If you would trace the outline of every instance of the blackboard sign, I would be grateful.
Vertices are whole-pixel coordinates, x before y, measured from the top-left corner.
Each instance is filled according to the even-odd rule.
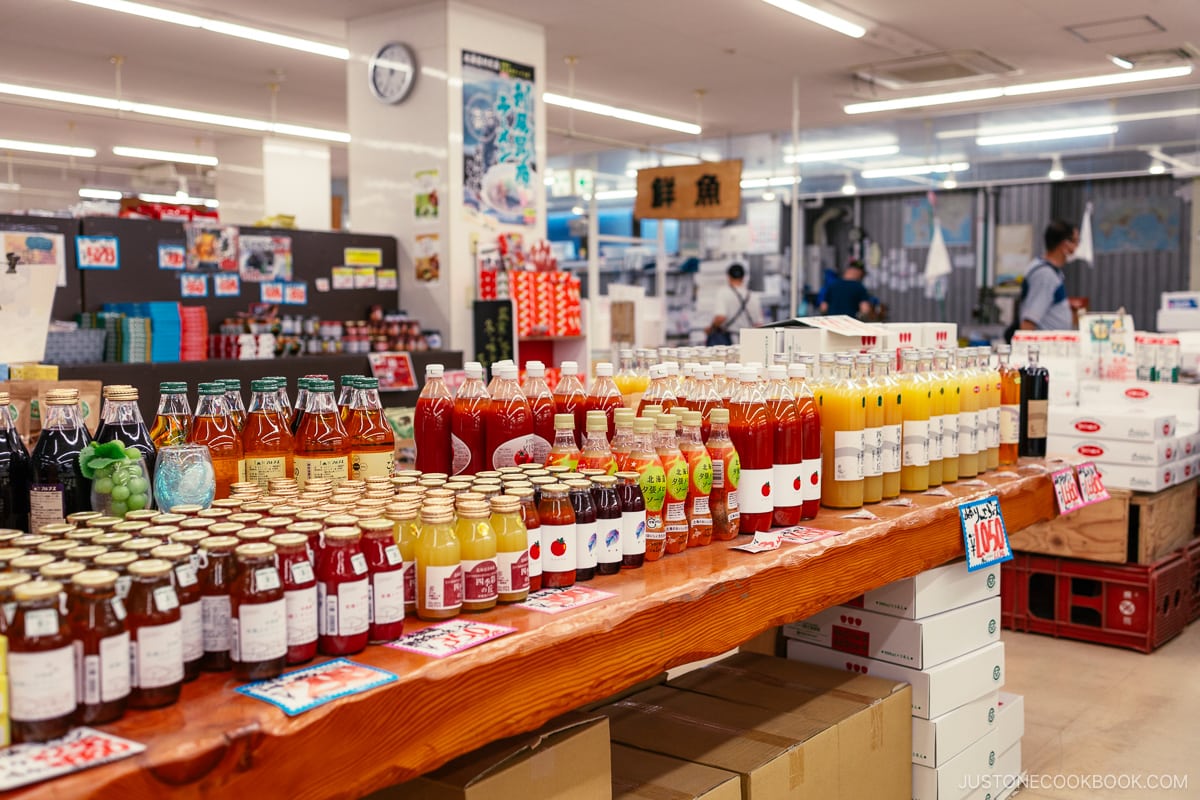
[[[487,369],[495,362],[505,360],[517,361],[517,346],[515,334],[515,311],[512,299],[502,300],[476,300],[473,304],[474,360],[479,361]]]

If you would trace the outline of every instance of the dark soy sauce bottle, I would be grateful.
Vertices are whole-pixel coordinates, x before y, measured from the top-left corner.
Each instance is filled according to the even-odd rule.
[[[1019,456],[1042,458],[1046,456],[1047,442],[1049,380],[1048,370],[1039,364],[1040,347],[1031,344],[1028,348],[1028,363],[1020,369],[1021,375],[1019,450]]]

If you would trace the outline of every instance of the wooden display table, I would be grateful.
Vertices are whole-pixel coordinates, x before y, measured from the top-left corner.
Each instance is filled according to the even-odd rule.
[[[513,626],[517,632],[458,655],[439,660],[373,646],[353,659],[397,673],[399,681],[372,691],[338,700],[293,718],[265,703],[236,694],[232,674],[208,674],[185,686],[179,704],[158,711],[132,712],[105,730],[149,745],[142,755],[12,792],[17,797],[161,798],[166,794],[235,798],[263,796],[292,798],[355,797],[412,778],[490,741],[532,729],[564,711],[605,698],[676,665],[725,652],[772,626],[800,619],[871,589],[963,556],[957,503],[992,492],[987,488],[951,486],[952,497],[912,496],[914,507],[871,506],[879,521],[844,519],[845,512],[824,510],[812,526],[846,533],[818,542],[755,555],[730,550],[730,542],[693,550],[591,584],[617,596],[558,616],[505,607],[478,616],[480,620]],[[1019,477],[985,478],[1000,497],[1008,530],[1018,530],[1055,515],[1053,491],[1046,470],[1037,463],[1019,468]]]

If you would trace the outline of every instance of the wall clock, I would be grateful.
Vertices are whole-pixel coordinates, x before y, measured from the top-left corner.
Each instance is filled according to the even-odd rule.
[[[382,46],[368,62],[368,81],[371,92],[379,101],[390,104],[402,103],[409,95],[414,87],[418,69],[414,53],[408,45],[398,42],[390,42]]]

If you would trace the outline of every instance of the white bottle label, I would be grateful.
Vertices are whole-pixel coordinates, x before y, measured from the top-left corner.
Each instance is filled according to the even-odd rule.
[[[87,659],[95,659],[98,665],[99,679],[96,686],[98,690],[93,700],[89,688],[89,697],[83,701],[90,704],[115,701],[127,696],[130,692],[130,634],[126,631],[114,636],[104,638],[100,643],[98,656],[88,656]]]
[[[597,522],[583,523],[576,522],[576,563],[577,569],[594,568],[598,562],[599,538]]]
[[[624,511],[621,518],[621,547],[623,555],[630,556],[644,554],[645,550],[645,522],[646,516],[644,511]]]
[[[927,419],[917,421],[904,421],[903,426],[903,437],[902,466],[925,466],[929,464],[929,423]]]
[[[318,638],[317,590],[315,586],[285,592],[287,623],[287,643],[288,647],[309,644]]]
[[[137,630],[137,641],[130,644],[133,655],[133,686],[147,689],[168,686],[180,682],[184,678],[183,658],[182,621],[176,621],[168,624],[142,627]]]
[[[1020,406],[1013,404],[1000,406],[1000,444],[1019,444]]]
[[[426,608],[432,610],[451,610],[461,608],[463,596],[463,580],[461,563],[448,566],[426,566],[424,571],[425,583],[420,589],[423,593]]]
[[[55,609],[47,608],[28,611],[25,617],[25,631],[28,638],[39,638],[53,636],[59,632],[59,614]]]
[[[529,456],[530,460],[525,463],[545,464],[552,447],[552,443],[541,437],[535,434],[530,434],[526,439],[525,453]]]
[[[491,454],[491,469],[500,469],[505,467],[518,466],[525,463],[534,463],[533,458],[529,450],[531,437],[527,435],[511,439],[497,446]]]
[[[774,508],[791,508],[801,505],[803,501],[803,462],[788,464],[776,464],[772,471],[772,495]]]
[[[53,524],[61,524],[65,522],[63,488],[62,484],[32,484],[30,492],[30,530],[36,532],[44,525]]]
[[[35,721],[57,718],[73,712],[77,704],[74,647],[69,644],[55,650],[31,653],[8,653],[10,710],[9,715],[13,721]]]
[[[541,533],[542,549],[541,555],[543,573],[553,572],[560,573],[575,570],[577,566],[576,557],[576,525],[572,524],[562,525],[551,525],[543,524],[540,529]]]
[[[188,563],[182,563],[177,565],[174,570],[177,582],[180,586],[185,588],[193,586],[197,583],[197,577],[196,572],[189,557]]]
[[[384,550],[384,555],[389,566],[395,566],[402,563],[402,557],[398,547],[394,545],[388,545]]]
[[[774,508],[773,489],[772,485],[773,469],[748,469],[742,468],[738,491],[742,514],[767,513],[772,513]]]
[[[181,620],[183,632],[183,657],[185,662],[190,662],[200,659],[204,653],[204,636],[202,603],[198,601],[180,606]]]
[[[597,559],[598,563],[618,563],[622,560],[623,552],[621,540],[621,519],[610,519],[598,520],[597,524],[599,543]],[[704,514],[708,511],[707,504],[708,498],[704,496]]]
[[[227,594],[219,596],[205,596],[201,598],[202,622],[204,649],[205,653],[221,653],[229,651],[230,647],[229,631],[230,609],[230,598]]]
[[[686,501],[667,501],[664,506],[664,526],[663,530],[665,535],[687,536],[688,528],[686,512]]]
[[[361,634],[368,630],[370,619],[369,581],[365,578],[361,580],[341,583],[337,588],[337,593],[329,593],[326,602],[332,610],[329,620],[332,624],[327,633],[333,636],[349,636]]]
[[[958,418],[958,414],[946,414],[941,417],[942,423],[942,451],[943,459],[954,459],[958,457],[959,453],[959,439]]]
[[[353,572],[357,575],[365,575],[368,571],[368,566],[365,557],[362,553],[356,553],[352,555],[350,560]]]
[[[834,479],[838,481],[848,481],[861,480],[863,476],[865,441],[865,431],[834,431]]]
[[[802,500],[806,501],[815,500],[820,501],[822,476],[822,458],[807,459],[802,462]],[[736,500],[733,500],[729,506],[730,509],[736,509]]]
[[[884,475],[883,464],[883,427],[866,428],[864,433],[866,442],[866,449],[864,461],[864,477]]]
[[[936,416],[931,416],[929,423],[929,458],[930,462],[943,460],[943,446],[942,442],[943,432],[942,416],[938,415]]]
[[[712,459],[713,476],[712,485],[712,489],[720,489],[724,488],[725,463],[723,459]]]
[[[973,412],[959,412],[959,455],[972,455],[978,453],[977,440],[977,414]]]
[[[999,447],[1000,443],[1000,407],[994,407],[987,410],[988,422],[988,449],[995,449]]]
[[[691,499],[692,504],[690,517],[694,518],[703,518],[711,515],[710,502],[710,495],[701,495]]]
[[[507,552],[501,551],[497,553],[496,561],[498,574],[497,579],[498,594],[511,594],[529,590],[529,565],[528,550],[513,552]]]
[[[234,645],[231,654],[234,661],[253,663],[285,657],[287,648],[286,603],[284,598],[265,603],[243,604],[239,606],[237,615],[231,621],[231,631]]]
[[[301,584],[309,582],[314,579],[314,575],[312,565],[309,561],[298,561],[290,563],[291,577],[291,582],[297,584]]]
[[[529,574],[530,578],[536,577],[542,575],[543,569],[542,536],[540,527],[532,528],[527,528],[527,537],[529,558],[528,565]]]
[[[457,475],[463,473],[469,466],[471,459],[471,451],[469,445],[452,433],[451,438],[452,459],[451,466],[451,475]]]
[[[258,569],[254,573],[254,584],[256,592],[263,592],[274,591],[280,588],[281,585],[278,570],[274,567],[266,567]]]
[[[901,467],[901,454],[902,426],[898,424],[886,425],[882,428],[883,440],[883,468],[884,474],[892,474],[899,471]]]
[[[388,572],[377,572],[372,575],[373,603],[373,621],[377,624],[387,624],[403,620],[404,616],[403,582],[404,576],[400,569]]]
[[[179,603],[177,594],[174,588],[170,586],[162,586],[153,590],[153,595],[154,605],[160,613],[166,613],[179,607]]]

